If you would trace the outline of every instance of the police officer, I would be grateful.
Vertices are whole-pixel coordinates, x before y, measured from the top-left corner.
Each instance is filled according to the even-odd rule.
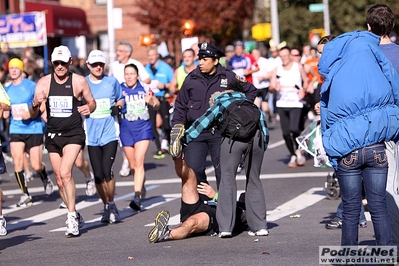
[[[199,48],[199,65],[186,78],[179,92],[175,105],[174,115],[172,121],[172,126],[179,124],[183,125],[180,132],[172,132],[170,150],[172,156],[178,157],[180,153],[178,146],[180,146],[179,140],[184,134],[184,128],[187,128],[210,107],[209,102],[210,96],[217,91],[224,91],[231,82],[238,80],[242,83],[246,97],[253,102],[256,96],[256,88],[243,78],[238,76],[233,72],[221,66],[219,62],[220,58],[225,56],[224,52],[216,46],[206,42],[198,44]],[[217,187],[219,188],[221,174],[219,164],[221,136],[217,131],[210,128],[205,130],[194,140],[184,147],[184,159],[188,167],[192,169],[196,175],[198,183],[203,182],[208,183],[205,172],[206,158],[209,152],[215,170],[215,174],[217,182]]]

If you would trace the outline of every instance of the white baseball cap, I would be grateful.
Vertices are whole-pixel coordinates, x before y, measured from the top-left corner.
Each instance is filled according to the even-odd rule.
[[[54,48],[53,52],[51,56],[51,60],[52,62],[57,61],[67,62],[69,61],[71,57],[71,53],[67,46],[62,45],[55,48]]]
[[[89,55],[87,61],[87,63],[91,64],[96,63],[104,63],[105,65],[106,61],[105,56],[103,52],[99,50],[92,50]]]

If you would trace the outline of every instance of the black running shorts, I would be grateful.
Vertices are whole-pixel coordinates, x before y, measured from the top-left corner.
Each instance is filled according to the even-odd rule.
[[[181,207],[180,212],[181,222],[183,222],[193,215],[201,212],[205,212],[209,217],[209,223],[207,231],[203,233],[206,234],[210,232],[217,232],[218,230],[218,226],[216,218],[216,206],[211,206],[206,204],[202,201],[198,199],[198,202],[194,204],[187,204],[182,201],[181,202]]]
[[[85,138],[86,138],[84,130],[82,127],[79,127],[64,133],[55,133],[47,131],[45,134],[45,146],[49,153],[58,153],[61,157],[62,155],[62,151],[65,146],[71,144],[75,144],[80,145],[83,147],[85,144]]]
[[[10,142],[24,142],[25,144],[25,152],[29,153],[29,150],[34,147],[39,146],[43,144],[43,134],[10,134]]]

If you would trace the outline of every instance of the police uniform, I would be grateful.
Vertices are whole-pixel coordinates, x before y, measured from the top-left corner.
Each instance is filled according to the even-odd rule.
[[[256,88],[251,84],[231,71],[217,64],[215,73],[210,75],[201,72],[199,67],[188,74],[180,90],[176,100],[174,113],[171,125],[182,124],[187,128],[210,107],[209,102],[210,97],[214,92],[226,90],[229,83],[237,80],[241,81],[247,98],[252,101],[256,98]],[[215,169],[215,174],[217,181],[217,187],[219,187],[221,173],[219,165],[221,136],[217,131],[213,133],[212,129],[206,129],[197,138],[184,147],[184,159],[189,167],[193,169],[196,175],[198,183],[206,181],[205,167],[207,154],[210,153],[213,165]],[[218,59],[225,55],[221,49],[211,44],[205,42],[198,45],[200,49],[198,54],[199,58],[210,57]]]

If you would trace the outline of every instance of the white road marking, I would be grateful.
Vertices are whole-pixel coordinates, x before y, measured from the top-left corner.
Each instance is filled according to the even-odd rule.
[[[174,193],[172,194],[164,194],[160,196],[150,198],[150,199],[142,201],[143,208],[144,210],[148,210],[153,208],[170,201],[181,198],[181,193]],[[129,208],[126,208],[119,210],[120,218],[123,219],[138,213]],[[101,218],[100,216],[96,218],[88,221],[85,221],[85,225],[84,228],[87,229],[91,227],[97,226],[102,223],[101,222]],[[56,229],[50,230],[50,232],[65,231],[65,227],[61,227]],[[134,193],[129,193],[131,194],[124,195],[123,198],[126,198],[134,196]],[[118,201],[122,199],[122,197],[115,199],[115,201]]]
[[[269,222],[278,220],[291,214],[294,214],[301,210],[302,210],[315,204],[325,198],[325,194],[322,187],[316,187],[310,189],[304,193],[288,201],[271,211],[267,212],[267,221]]]
[[[261,174],[259,178],[263,180],[272,179],[280,179],[295,178],[314,177],[318,178],[322,177],[326,177],[329,171],[321,171],[319,172],[313,172],[291,173],[267,174]],[[176,177],[176,178],[161,179],[153,180],[146,180],[145,184],[148,185],[176,184],[181,184],[181,179]],[[133,188],[134,183],[133,181],[116,181],[116,187],[125,187],[132,186]],[[15,195],[21,195],[21,189],[14,189],[12,190],[3,190],[4,196]],[[43,193],[43,187],[30,187],[29,190],[30,193]],[[237,175],[236,180],[242,181],[246,179],[245,175]],[[83,189],[87,186],[84,184],[76,184],[76,189]],[[208,181],[216,181],[215,176],[207,176]],[[58,187],[54,186],[54,191],[58,191]]]
[[[57,209],[46,212],[40,213],[34,216],[28,217],[24,219],[15,221],[7,224],[7,230],[11,231],[19,228],[28,226],[37,223],[43,222],[66,214],[68,210],[64,209]],[[81,210],[92,206],[98,204],[102,203],[101,199],[97,199],[95,200],[83,201],[76,204],[76,210],[81,211]],[[135,193],[133,192],[114,199],[115,202],[131,197],[133,197]],[[159,186],[147,186],[147,192],[158,187]]]

